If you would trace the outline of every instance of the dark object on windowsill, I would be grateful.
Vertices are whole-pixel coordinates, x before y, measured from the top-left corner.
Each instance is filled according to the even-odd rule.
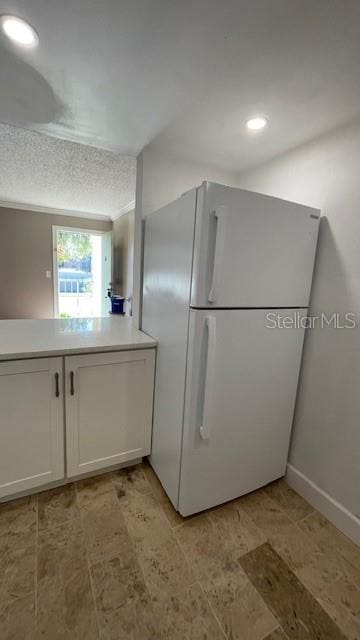
[[[124,306],[125,298],[121,296],[117,295],[112,295],[110,299],[111,299],[111,313],[114,314],[120,314],[124,315],[125,314],[124,310]]]

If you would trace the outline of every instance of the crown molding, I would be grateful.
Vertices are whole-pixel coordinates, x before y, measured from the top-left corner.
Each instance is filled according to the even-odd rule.
[[[27,211],[30,213],[32,212],[58,215],[65,216],[83,218],[111,222],[113,218],[111,216],[94,213],[89,213],[80,211],[57,208],[51,207],[47,207],[26,203],[10,201],[4,201],[0,200],[0,207]]]
[[[120,212],[113,216],[112,217],[112,221],[116,220],[127,213],[135,209],[135,200],[132,200],[125,206],[120,210]]]

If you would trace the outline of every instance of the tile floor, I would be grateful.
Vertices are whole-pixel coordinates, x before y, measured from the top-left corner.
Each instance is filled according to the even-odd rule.
[[[195,517],[183,519],[174,511],[150,467],[142,465],[79,482],[0,506],[0,640],[166,640],[315,640],[360,639],[360,550],[349,541],[282,481],[249,495]]]

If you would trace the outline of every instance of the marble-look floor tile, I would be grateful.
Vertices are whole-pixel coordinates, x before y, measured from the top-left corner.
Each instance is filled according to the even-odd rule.
[[[20,556],[26,556],[25,549],[31,550],[36,544],[36,504],[35,500],[20,501],[18,500],[12,504],[8,504],[6,509],[2,512],[3,518],[0,522],[0,585],[3,582],[7,568],[12,564],[17,563],[16,558],[19,560]]]
[[[114,609],[118,606],[123,604],[129,600],[138,599],[147,595],[147,590],[141,570],[135,554],[128,556],[116,557],[98,562],[90,567],[98,608],[101,611],[106,611]]]
[[[36,544],[36,528],[26,528],[23,530],[18,530],[12,531],[10,528],[7,533],[5,531],[0,537],[0,575],[11,557],[12,552],[22,548],[29,547]]]
[[[207,516],[213,524],[218,534],[230,543],[236,549],[237,557],[266,542],[266,538],[264,534],[256,525],[245,511],[241,507],[237,501],[233,501],[208,512]]]
[[[90,501],[90,503],[96,498],[102,497],[109,493],[114,493],[114,488],[111,479],[111,473],[81,480],[76,483],[76,489],[79,506],[86,506]]]
[[[337,549],[341,550],[341,554],[360,568],[360,548],[353,543],[323,516],[318,512],[314,512],[300,523],[301,528],[309,534],[316,541],[317,545],[325,551]]]
[[[136,492],[142,494],[150,493],[152,490],[147,478],[144,463],[136,465],[115,471],[112,475],[113,482],[116,488],[117,493],[119,497],[123,497],[126,493],[128,491]]]
[[[344,640],[345,637],[341,630],[298,579],[268,542],[242,557],[238,560],[251,581],[281,625],[286,634],[293,640]]]
[[[39,637],[49,638],[54,637],[67,639],[92,640],[97,638],[97,628],[94,602],[92,594],[84,541],[84,536],[80,525],[80,521],[76,519],[52,529],[39,532],[37,600],[37,610],[36,629]]]
[[[91,567],[91,572],[100,628],[100,636],[109,640],[126,640],[130,638],[135,640],[148,640],[157,638],[156,627],[156,622],[150,599],[140,567],[135,556],[127,557],[117,557],[97,563]]]
[[[279,532],[273,532],[267,537],[272,546],[287,563],[306,587],[315,595],[317,595],[337,579],[341,574],[338,565],[330,555],[323,553],[312,539],[295,524],[290,524],[286,527],[282,527]]]
[[[5,533],[14,532],[23,532],[27,530],[36,528],[36,495],[23,498],[0,504],[0,536]]]
[[[34,631],[35,627],[35,593],[21,599],[16,600],[9,604],[4,604],[0,605],[0,638],[3,640],[27,640]]]
[[[151,597],[156,599],[160,599],[196,581],[194,576],[167,520],[158,502],[152,493],[145,493],[135,491],[123,484],[124,489],[118,494],[119,503],[130,536],[135,548]]]
[[[319,553],[315,553],[310,555],[306,562],[294,570],[294,572],[306,588],[316,597],[318,596],[339,578],[342,574],[342,573],[336,560],[329,554]]]
[[[0,639],[8,640],[215,640],[333,640],[347,636],[348,640],[360,640],[359,601],[360,573],[360,550],[281,482],[191,518],[182,518],[173,508],[153,470],[146,464],[106,474],[34,496],[0,505]],[[277,554],[265,540],[276,548]]]
[[[348,539],[325,518],[318,513],[318,511],[303,520],[298,525],[312,538],[323,553],[327,553],[336,559],[338,568],[341,572],[349,577],[360,587],[360,549]]]
[[[99,616],[100,624],[100,640],[167,640],[162,634],[149,596],[145,596],[140,599],[129,600],[117,606],[116,609],[102,612]]]
[[[36,540],[36,517],[37,513],[36,496],[31,496],[0,505],[0,602],[6,603],[33,593],[35,586]]]
[[[345,577],[340,579],[330,587],[327,589],[325,597],[329,597],[333,602],[344,608],[344,611],[351,616],[360,620],[360,589],[346,577]]]
[[[237,570],[219,576],[213,579],[201,583],[202,588],[210,603],[228,638],[232,640],[262,640],[269,634],[278,627],[278,622],[268,608],[240,566]]]
[[[36,568],[36,546],[35,541],[28,546],[17,548],[16,545],[7,551],[2,562],[2,570],[0,576],[0,603],[8,603],[14,600],[19,599],[31,594],[35,591]]]
[[[165,517],[158,502],[151,493],[145,495],[127,490],[118,495],[118,503],[126,523],[129,533],[134,541],[145,541],[151,545],[154,540],[159,541],[167,538],[170,526]]]
[[[302,567],[307,564],[312,555],[318,553],[320,554],[320,550],[314,542],[298,527],[294,524],[290,523],[288,526],[280,528],[279,532],[270,532],[267,538],[275,549],[287,562],[292,569],[297,569]]]
[[[352,638],[356,637],[357,633],[360,639],[360,590],[348,577],[343,577],[330,586],[318,599],[320,603],[327,612],[342,629],[346,635]]]
[[[224,640],[225,636],[220,626],[212,612],[199,584],[195,584],[177,594],[171,596],[159,603],[154,607],[158,622],[158,628],[163,638],[167,640]]]
[[[74,570],[67,583],[60,589],[50,589],[47,594],[41,589],[38,594],[38,603],[36,621],[36,633],[34,639],[43,638],[49,640],[55,638],[59,640],[98,640],[98,632],[94,602],[90,586],[89,576],[85,570]]]
[[[311,505],[298,494],[286,483],[284,479],[281,479],[270,484],[265,487],[265,491],[267,495],[278,503],[292,521],[296,522],[307,516],[314,511]]]
[[[185,522],[195,516],[182,517],[180,513],[177,512],[171,503],[160,482],[155,473],[149,464],[144,464],[144,471],[154,496],[158,501],[171,527],[175,527]]]
[[[293,524],[280,506],[276,501],[269,497],[264,489],[263,489],[241,497],[237,501],[239,505],[249,516],[263,533],[267,537],[273,534],[279,535],[283,530],[287,530],[289,525]]]
[[[87,552],[90,564],[92,564],[100,560],[126,554],[132,553],[133,548],[124,519],[115,494],[107,493],[106,495],[98,496],[81,508],[81,520],[84,533]]]
[[[267,488],[239,499],[238,503],[254,521],[275,549],[296,573],[306,587],[316,594],[324,589],[341,575],[340,568],[333,558],[319,547],[316,540],[291,520],[277,501],[270,496]],[[303,504],[291,495],[295,507]],[[301,507],[303,513],[306,507]],[[289,493],[285,489],[285,494]]]
[[[265,638],[265,640],[289,640],[287,636],[285,634],[283,630],[280,627],[278,628]]]
[[[83,531],[82,530],[80,520],[76,519],[58,526],[51,530],[40,531],[38,537],[37,570],[37,584],[38,590],[43,591],[45,595],[50,590],[61,589],[66,582],[71,578],[73,571],[79,570],[87,568],[87,562]]]
[[[239,555],[237,548],[233,545],[231,540],[224,538],[216,525],[207,515],[201,515],[190,520],[181,526],[174,529],[175,534],[187,560],[193,569],[195,575],[198,580],[202,580],[214,577],[225,572],[236,570],[237,566],[237,559]]]
[[[136,542],[135,547],[138,559],[150,594],[153,601],[160,601],[169,595],[174,594],[195,582],[195,576],[180,547],[170,529],[166,538],[162,537],[159,541],[153,540],[150,544],[148,541]]]
[[[64,486],[40,493],[38,496],[38,524],[39,530],[55,527],[79,516],[79,511],[76,498],[75,487],[72,483]]]
[[[343,625],[342,629],[344,633],[348,640],[360,640],[360,623],[358,619],[350,618],[343,624]]]

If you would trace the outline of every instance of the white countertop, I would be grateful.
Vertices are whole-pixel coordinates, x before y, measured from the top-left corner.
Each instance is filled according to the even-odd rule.
[[[109,317],[95,318],[20,320],[0,320],[0,360],[9,360],[36,357],[43,357],[70,354],[74,354],[155,347],[156,341],[141,331],[135,328],[132,318],[114,315]]]

